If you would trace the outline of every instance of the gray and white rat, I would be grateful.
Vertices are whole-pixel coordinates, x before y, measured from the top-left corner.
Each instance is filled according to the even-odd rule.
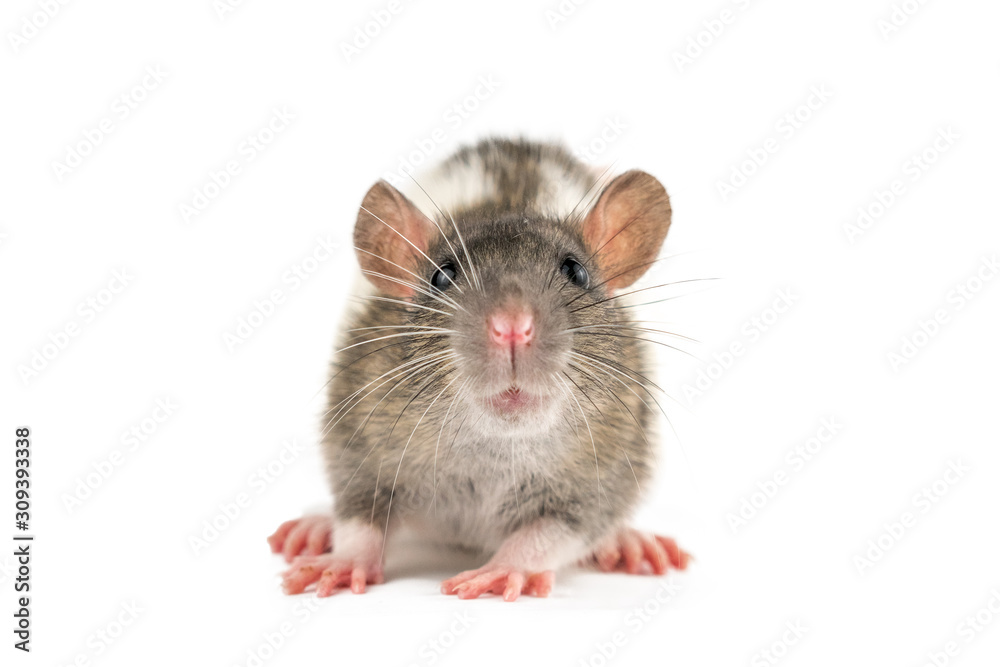
[[[386,537],[402,524],[412,524],[441,541],[490,555],[485,565],[445,580],[441,591],[469,599],[491,592],[512,601],[522,594],[549,595],[557,569],[579,561],[592,561],[605,570],[664,573],[669,567],[684,569],[690,557],[671,539],[637,531],[627,523],[653,470],[654,448],[647,435],[654,422],[644,330],[631,321],[618,298],[655,261],[671,221],[671,204],[663,185],[644,171],[628,171],[611,180],[554,144],[492,139],[461,149],[418,185],[430,204],[422,209],[384,180],[375,184],[365,196],[353,231],[357,257],[370,288],[361,308],[349,316],[334,360],[324,424],[323,451],[334,498],[333,514],[286,521],[268,541],[293,564],[283,576],[286,593],[299,593],[314,584],[320,597],[348,587],[357,594],[382,581]]]

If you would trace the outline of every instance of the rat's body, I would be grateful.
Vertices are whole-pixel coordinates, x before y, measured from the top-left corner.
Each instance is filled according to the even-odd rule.
[[[645,559],[657,573],[687,560],[672,541],[638,533],[625,527],[651,471],[654,454],[649,438],[655,400],[646,390],[646,347],[613,294],[639,277],[657,254],[670,221],[669,199],[657,181],[644,172],[627,172],[600,191],[601,174],[579,163],[558,146],[494,140],[461,150],[421,183],[430,202],[421,210],[385,182],[376,183],[365,198],[354,234],[359,261],[374,290],[348,319],[334,362],[324,425],[324,453],[335,500],[333,518],[317,516],[286,524],[272,539],[272,546],[291,557],[305,546],[308,554],[286,574],[286,589],[296,593],[317,579],[320,595],[346,584],[356,591],[381,580],[385,536],[403,522],[417,524],[442,541],[493,555],[485,567],[445,581],[444,590],[468,598],[493,590],[512,600],[523,591],[547,595],[555,568],[592,556],[608,569],[620,564],[636,572]],[[333,529],[333,554],[318,556]]]

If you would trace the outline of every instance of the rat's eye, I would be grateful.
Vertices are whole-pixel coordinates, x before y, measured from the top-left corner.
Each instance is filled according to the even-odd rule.
[[[560,270],[561,274],[567,277],[571,282],[580,287],[585,289],[589,287],[589,275],[585,267],[573,258],[569,257],[564,260]]]
[[[437,289],[443,291],[451,285],[456,275],[456,271],[454,265],[447,261],[441,265],[433,275],[431,281],[432,285]]]

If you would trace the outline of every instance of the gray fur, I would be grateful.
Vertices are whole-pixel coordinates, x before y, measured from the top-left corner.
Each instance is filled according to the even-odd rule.
[[[345,324],[345,330],[393,326],[446,328],[460,334],[406,335],[370,342],[409,329],[370,329],[343,334],[333,364],[323,448],[338,520],[359,519],[382,530],[402,522],[415,523],[443,541],[483,551],[494,551],[506,536],[540,518],[554,519],[590,546],[629,519],[650,476],[654,455],[650,442],[654,400],[641,385],[648,372],[646,343],[601,329],[566,334],[567,328],[591,325],[629,325],[625,312],[602,285],[608,277],[585,243],[580,222],[601,189],[594,172],[560,147],[523,141],[491,140],[460,150],[427,181],[428,193],[444,212],[423,206],[444,234],[435,234],[426,253],[438,266],[449,259],[460,268],[455,284],[444,293],[462,308],[450,308],[418,291],[410,306],[371,298]],[[513,296],[531,303],[536,310],[537,344],[509,371],[490,360],[481,330],[490,308]],[[550,400],[551,410],[536,418],[507,421],[483,408],[483,401],[512,384],[511,371],[518,385]],[[593,287],[586,291],[568,282],[558,269],[569,254],[589,270]],[[391,370],[426,355],[456,353],[449,365],[433,365],[392,380]],[[452,197],[434,185],[479,180],[487,184],[478,198]],[[429,281],[436,268],[423,257],[415,259],[414,272]],[[483,292],[471,282],[469,263],[476,266]],[[595,357],[589,364],[571,356],[570,351]],[[580,205],[571,217],[567,194]],[[353,394],[386,373],[354,398]]]

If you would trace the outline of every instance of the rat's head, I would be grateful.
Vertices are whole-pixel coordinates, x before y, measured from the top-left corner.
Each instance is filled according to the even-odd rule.
[[[380,181],[366,194],[353,236],[362,270],[388,304],[402,304],[400,344],[412,360],[432,354],[446,363],[449,372],[440,374],[440,389],[428,388],[431,397],[441,392],[443,405],[458,403],[481,433],[541,434],[587,400],[581,393],[588,368],[591,378],[635,349],[635,340],[609,334],[626,318],[613,296],[636,281],[656,257],[670,224],[671,210],[667,193],[657,179],[641,171],[629,171],[610,182],[587,214],[562,220],[532,213],[514,214],[485,207],[464,212],[455,220],[443,215],[432,221],[387,182]]]

